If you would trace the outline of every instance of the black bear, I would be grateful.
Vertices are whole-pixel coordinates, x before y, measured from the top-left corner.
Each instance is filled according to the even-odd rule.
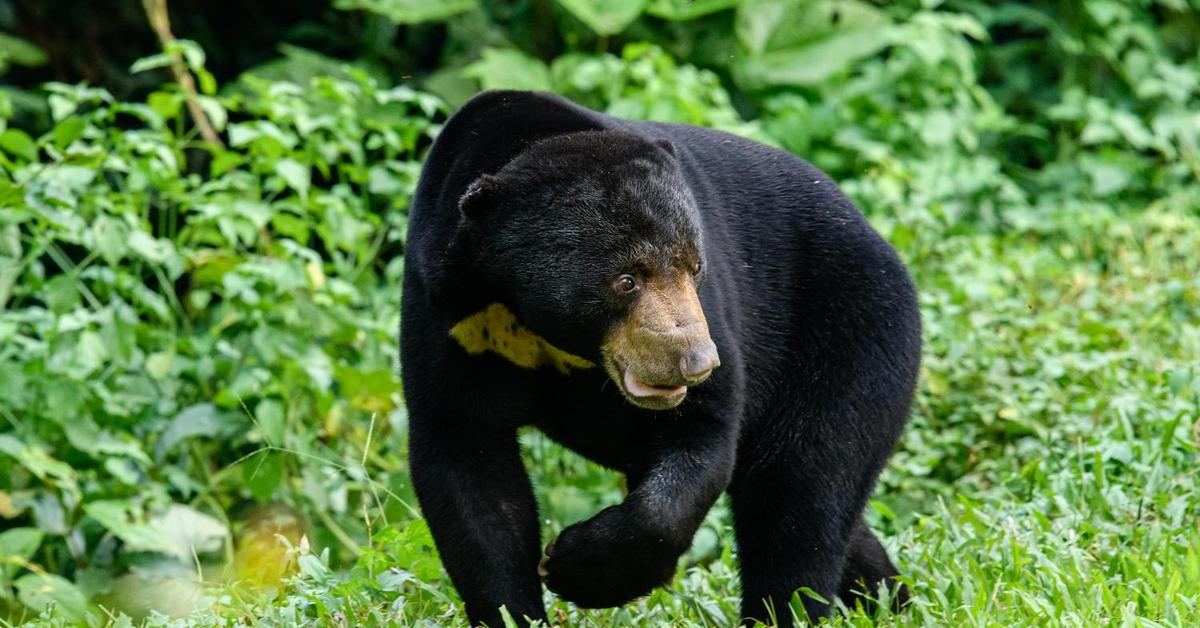
[[[445,123],[421,174],[410,217],[402,302],[401,367],[410,420],[410,464],[415,490],[440,554],[473,624],[501,625],[501,605],[520,621],[545,620],[541,585],[584,608],[621,605],[669,581],[707,511],[724,490],[731,494],[745,618],[792,623],[787,603],[804,586],[829,600],[873,592],[898,572],[861,517],[866,501],[907,420],[919,367],[920,323],[914,287],[898,256],[827,176],[796,156],[729,134],[693,126],[615,119],[545,93],[494,91],[473,98]],[[566,529],[542,553],[535,499],[520,457],[516,433],[529,424],[585,457],[625,474],[629,490],[624,502]],[[813,618],[830,613],[830,604],[800,595]]]

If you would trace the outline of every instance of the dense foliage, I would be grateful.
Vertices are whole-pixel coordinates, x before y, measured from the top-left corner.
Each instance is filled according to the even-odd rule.
[[[129,73],[164,85],[119,100],[102,86],[61,83],[0,91],[0,622],[222,625],[248,621],[402,625],[463,622],[406,480],[405,415],[394,361],[406,210],[423,154],[451,108],[482,87],[549,89],[612,114],[720,127],[807,157],[840,181],[910,266],[920,289],[926,332],[924,367],[914,419],[868,513],[913,584],[917,601],[903,614],[851,612],[833,624],[1066,624],[1195,625],[1200,619],[1200,22],[1197,0],[975,3],[802,0],[558,0],[492,1],[335,0],[329,33],[355,15],[358,60],[348,64],[296,45],[219,87],[196,43],[176,44],[198,81],[197,99],[225,146],[200,139],[180,88],[163,73],[169,57],[147,49]],[[737,619],[736,561],[725,503],[717,504],[673,585],[623,609],[590,613],[554,601],[550,615],[580,625],[729,625]],[[621,497],[621,479],[530,433],[522,436],[550,535]],[[0,33],[0,72],[46,61],[36,44]],[[404,44],[380,53],[379,29]]]

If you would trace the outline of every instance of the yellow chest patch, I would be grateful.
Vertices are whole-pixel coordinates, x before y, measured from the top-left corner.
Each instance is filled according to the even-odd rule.
[[[493,303],[482,310],[461,320],[451,328],[450,334],[469,354],[478,354],[488,351],[496,353],[520,367],[533,369],[548,366],[553,367],[563,374],[568,374],[571,369],[586,369],[596,366],[592,362],[557,348],[518,322],[516,316],[506,307],[499,303]]]

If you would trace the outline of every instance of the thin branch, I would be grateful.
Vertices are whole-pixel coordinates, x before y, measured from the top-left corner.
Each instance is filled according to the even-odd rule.
[[[194,79],[187,67],[181,54],[170,50],[171,68],[176,80],[184,94],[188,109],[204,140],[224,149],[224,144],[216,132],[200,104]],[[167,0],[143,0],[143,6],[149,22],[165,50],[169,49],[170,45],[176,41],[171,31],[167,4]]]

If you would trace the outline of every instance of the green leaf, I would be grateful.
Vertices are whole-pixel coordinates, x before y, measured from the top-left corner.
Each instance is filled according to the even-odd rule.
[[[130,230],[129,226],[123,221],[110,215],[101,215],[93,223],[90,230],[93,240],[94,249],[111,265],[115,265],[128,253],[128,241]]]
[[[77,139],[81,137],[86,127],[86,121],[81,117],[70,117],[58,123],[55,127],[53,133],[55,144],[59,149],[64,149]]]
[[[215,438],[225,433],[232,427],[231,422],[224,414],[218,412],[216,406],[210,403],[200,403],[186,408],[173,417],[160,434],[154,448],[155,459],[161,462],[169,452],[179,443],[187,439],[201,436]]]
[[[682,21],[694,19],[699,17],[738,6],[742,0],[651,0],[646,8],[647,13],[657,17],[675,21]]]
[[[167,53],[177,54],[181,55],[189,69],[194,72],[202,69],[205,62],[206,56],[203,50],[196,41],[185,39],[175,39],[167,44],[165,48]]]
[[[175,253],[172,243],[168,240],[161,238],[155,238],[144,231],[136,230],[129,233],[128,246],[139,256],[152,263],[164,263],[171,259]]]
[[[48,60],[48,56],[41,48],[23,39],[10,34],[0,32],[0,67],[8,63],[30,67],[43,66]]]
[[[150,94],[147,98],[147,105],[165,120],[172,120],[180,114],[184,102],[184,98],[181,92],[175,91],[157,91]]]
[[[261,503],[269,501],[282,481],[284,474],[284,461],[282,455],[271,451],[264,451],[242,462],[243,470],[243,479],[254,498]]]
[[[171,58],[167,53],[163,52],[138,59],[130,66],[129,72],[134,74],[153,69],[168,67],[171,63]]]
[[[139,550],[171,553],[172,547],[164,531],[147,523],[139,506],[128,499],[94,500],[84,505],[85,513],[119,538],[128,546]]]
[[[27,445],[15,437],[0,434],[0,452],[11,456],[26,469],[42,480],[56,479],[70,486],[74,486],[76,479],[76,471],[69,465],[55,459],[46,453],[45,449],[37,445]]]
[[[756,54],[782,50],[801,45],[845,31],[867,29],[878,30],[889,24],[886,15],[874,7],[860,0],[746,0],[739,6],[735,21],[735,31],[739,40],[749,53]]]
[[[398,24],[408,24],[429,21],[444,20],[452,16],[475,8],[478,4],[478,0],[335,0],[334,7],[341,10],[364,10],[379,14]]]
[[[57,575],[51,574],[28,574],[14,581],[18,599],[26,606],[32,610],[39,613],[53,605],[55,614],[75,623],[83,623],[86,619],[87,600],[81,591],[71,582]]]
[[[187,506],[179,504],[172,504],[165,513],[152,518],[148,524],[160,530],[170,548],[169,554],[186,563],[191,563],[194,555],[218,551],[223,547],[223,543],[229,535],[229,530],[223,523],[213,517]]]
[[[285,158],[279,160],[276,164],[276,173],[294,190],[298,193],[303,200],[306,200],[310,186],[311,176],[311,172],[308,167],[290,158]]]
[[[31,162],[36,161],[37,157],[37,148],[35,143],[29,135],[20,129],[10,128],[0,134],[0,147],[9,153],[26,161]]]
[[[107,429],[101,429],[89,415],[62,422],[63,428],[68,440],[75,447],[81,451],[90,454],[97,460],[103,460],[113,456],[124,457],[148,464],[150,460],[142,450],[140,442],[127,434],[123,438]]]
[[[283,446],[286,424],[286,419],[283,405],[276,399],[263,399],[257,406],[255,412],[255,418],[268,444],[275,446]]]
[[[60,500],[53,494],[47,491],[40,491],[24,502],[28,506],[33,517],[34,525],[40,530],[47,534],[54,536],[66,535],[68,531],[66,520],[66,513]]]
[[[868,501],[869,508],[871,508],[885,519],[890,520],[895,520],[897,517],[895,512],[886,504],[882,501],[873,499]]]
[[[552,90],[552,82],[549,68],[538,59],[515,49],[485,48],[482,53],[482,58],[464,68],[461,73],[465,76],[477,79],[485,90],[496,89]]]
[[[796,596],[800,595],[817,601],[823,604],[828,604],[829,602],[827,599],[809,587],[800,587],[797,591]]]
[[[558,0],[560,5],[598,34],[603,35],[611,35],[621,32],[640,15],[645,7],[647,0]]]
[[[738,83],[749,90],[779,85],[809,85],[818,83],[845,69],[856,60],[873,55],[888,44],[885,30],[889,22],[885,14],[868,4],[854,0],[750,0],[739,7],[736,22],[737,36],[748,53],[733,66]]]
[[[226,526],[214,518],[190,507],[173,503],[165,512],[146,518],[141,507],[130,500],[97,500],[83,506],[86,513],[123,541],[127,550],[156,552],[172,556],[186,563],[190,563],[195,555],[219,550],[229,533]]]
[[[306,48],[282,43],[278,49],[283,56],[262,63],[245,70],[243,74],[275,82],[290,82],[299,85],[307,85],[319,77],[333,77],[344,80],[353,80],[353,71],[359,68],[359,64],[328,56]]]
[[[40,546],[44,537],[43,532],[35,528],[25,527],[21,527],[8,530],[0,534],[0,573],[3,577],[0,581],[11,579],[20,568],[19,561],[12,560],[27,561],[36,551]]]

